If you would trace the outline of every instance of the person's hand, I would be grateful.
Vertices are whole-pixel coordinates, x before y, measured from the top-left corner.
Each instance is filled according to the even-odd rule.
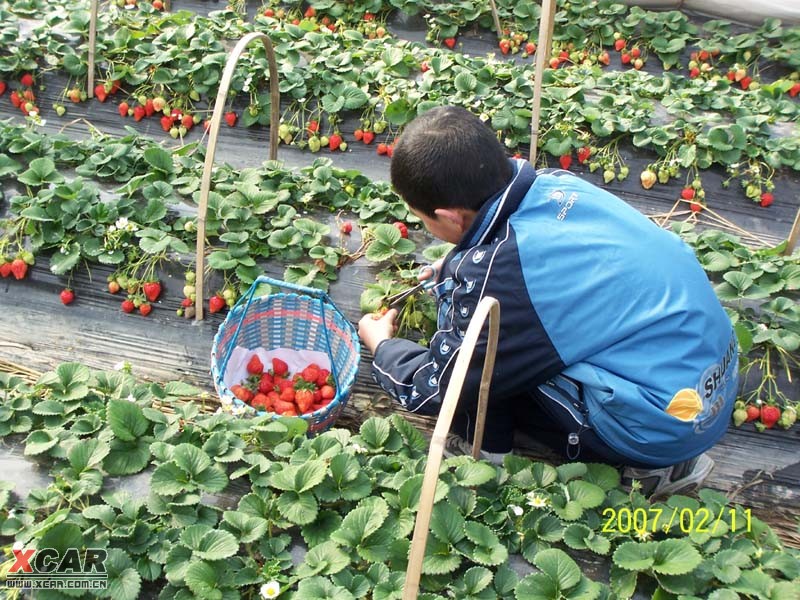
[[[442,258],[433,263],[422,268],[418,275],[418,281],[425,281],[432,278],[435,279],[437,278],[442,268],[444,259]]]
[[[376,313],[370,313],[363,316],[359,322],[358,329],[359,336],[366,347],[374,354],[378,345],[382,340],[393,338],[396,328],[394,322],[398,314],[397,309],[391,309],[381,316]]]

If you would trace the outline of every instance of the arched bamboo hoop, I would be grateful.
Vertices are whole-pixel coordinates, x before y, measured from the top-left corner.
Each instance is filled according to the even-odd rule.
[[[99,0],[90,0],[90,15],[88,49],[88,63],[87,92],[88,98],[94,98],[94,93],[95,56],[96,37],[98,10],[98,4]]]
[[[495,0],[490,0],[490,5],[495,27],[496,28],[496,32],[499,38],[503,38],[500,22]]]
[[[416,600],[418,592],[434,499],[445,443],[473,354],[487,317],[489,321],[489,328],[478,399],[478,406],[472,456],[477,460],[480,454],[483,437],[488,396],[494,365],[499,332],[500,304],[495,298],[486,296],[480,301],[471,319],[448,386],[433,433],[423,481],[404,585],[402,600]]]
[[[539,132],[541,101],[542,82],[545,66],[551,51],[556,4],[556,0],[542,0],[542,5],[538,38],[537,42],[533,98],[531,132],[531,140],[529,161],[535,167],[537,156],[537,151]]]
[[[253,32],[244,36],[232,50],[225,67],[216,100],[209,130],[209,140],[204,164],[197,217],[196,270],[196,287],[195,318],[198,322],[203,319],[204,264],[206,218],[208,199],[217,140],[229,89],[236,65],[249,44],[256,39],[260,39],[266,51],[269,67],[271,113],[270,120],[270,133],[269,160],[277,159],[279,110],[280,98],[277,68],[273,47],[270,39],[265,33]]]
[[[787,243],[786,247],[784,251],[784,255],[788,256],[792,254],[800,236],[800,207],[798,209],[793,225],[787,238]]]

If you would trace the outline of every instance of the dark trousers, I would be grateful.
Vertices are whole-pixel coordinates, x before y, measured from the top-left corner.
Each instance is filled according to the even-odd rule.
[[[489,396],[482,448],[486,452],[499,453],[510,452],[513,447],[515,431],[519,431],[551,448],[568,460],[588,462],[601,462],[617,466],[647,467],[631,461],[617,452],[603,441],[588,424],[583,405],[580,384],[562,375],[558,375],[527,395],[509,398],[498,398]],[[456,413],[451,431],[471,442],[474,434],[476,406],[460,406]]]

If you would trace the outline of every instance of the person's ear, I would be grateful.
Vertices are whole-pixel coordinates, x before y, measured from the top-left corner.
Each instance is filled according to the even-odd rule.
[[[457,209],[438,208],[434,210],[434,213],[438,219],[446,223],[454,225],[460,229],[464,228],[465,221],[464,216],[461,210]]]

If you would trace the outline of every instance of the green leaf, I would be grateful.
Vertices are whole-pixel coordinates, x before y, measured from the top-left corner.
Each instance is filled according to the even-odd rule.
[[[72,523],[61,522],[48,529],[41,537],[38,543],[38,548],[52,548],[56,550],[61,557],[70,548],[75,548],[82,549],[84,546],[84,539],[80,528],[76,525]]]
[[[175,447],[172,455],[172,459],[177,466],[190,475],[195,476],[212,465],[211,460],[205,452],[193,444],[185,443]]]
[[[79,244],[74,242],[69,244],[66,248],[62,248],[58,251],[53,253],[50,257],[50,271],[56,275],[62,275],[68,272],[78,263],[81,255]]]
[[[653,570],[658,573],[670,575],[681,575],[690,572],[702,563],[703,557],[689,541],[682,539],[667,539],[657,543],[653,558]]]
[[[259,540],[266,532],[268,528],[268,523],[266,519],[250,515],[237,511],[226,511],[223,515],[224,523],[230,527],[237,536],[241,543],[248,543]]]
[[[108,582],[107,587],[102,596],[119,600],[136,600],[139,596],[141,584],[141,577],[127,553],[119,548],[110,548],[105,563],[108,576]]]
[[[109,443],[95,438],[82,441],[74,445],[71,449],[68,455],[68,459],[72,467],[75,471],[80,472],[86,469],[100,464],[110,451]]]
[[[209,600],[220,600],[224,597],[221,590],[217,588],[218,578],[216,571],[208,562],[202,561],[193,561],[188,565],[183,578],[186,585],[197,597]]]
[[[477,462],[463,465],[456,468],[454,473],[457,484],[467,487],[476,487],[493,480],[497,474],[497,470],[493,465],[483,462]]]
[[[110,451],[104,462],[104,468],[107,473],[114,476],[125,475],[129,475],[140,472],[148,465],[150,457],[149,443],[146,438],[141,438],[131,442],[125,442],[115,438],[111,443]]]
[[[107,420],[109,426],[117,438],[123,441],[133,441],[142,436],[149,430],[149,422],[144,416],[141,408],[134,402],[118,399],[111,399],[108,404],[107,411]]]
[[[586,481],[571,481],[566,485],[571,499],[579,504],[582,508],[587,509],[595,508],[599,506],[604,502],[606,495],[604,489]]]
[[[372,497],[362,501],[358,507],[348,513],[343,520],[340,529],[331,536],[332,540],[344,546],[354,548],[371,534],[378,530],[389,515],[389,508],[384,498]]]
[[[38,430],[30,433],[25,440],[25,445],[24,456],[32,456],[40,454],[55,446],[58,441],[58,437],[53,435],[49,430]]]
[[[518,600],[560,600],[562,597],[559,589],[555,581],[548,576],[542,573],[536,573],[525,576],[518,584],[515,589],[515,598]]]
[[[171,155],[165,150],[159,147],[153,147],[151,146],[144,151],[142,156],[149,165],[156,170],[166,174],[172,174],[174,169]]]
[[[299,581],[297,592],[293,596],[294,600],[355,600],[355,598],[349,591],[342,587],[334,584],[328,579],[318,576]]]
[[[464,518],[454,506],[449,501],[443,501],[436,504],[433,508],[430,523],[430,531],[442,542],[451,545],[455,545],[465,537],[465,522]]]
[[[162,464],[157,467],[153,473],[151,480],[151,489],[158,494],[163,495],[174,495],[186,490],[194,490],[196,486],[190,482],[186,473],[174,462],[170,461]]]
[[[580,569],[573,559],[568,556],[563,550],[553,548],[541,552],[537,554],[534,560],[534,564],[546,575],[556,582],[559,589],[567,589],[577,585],[581,578],[581,573]]]
[[[643,571],[652,567],[655,561],[655,554],[656,546],[654,542],[636,543],[638,542],[626,542],[618,546],[612,557],[614,564],[624,569],[629,570]]]
[[[318,574],[331,575],[339,572],[346,568],[350,563],[350,557],[332,541],[327,541],[310,549],[305,555],[303,564],[300,565],[297,570],[297,576],[302,579]]]
[[[239,547],[239,543],[236,539],[230,532],[219,530],[210,530],[202,538],[198,546],[194,548],[196,556],[206,560],[221,560],[232,556],[238,552]]]

